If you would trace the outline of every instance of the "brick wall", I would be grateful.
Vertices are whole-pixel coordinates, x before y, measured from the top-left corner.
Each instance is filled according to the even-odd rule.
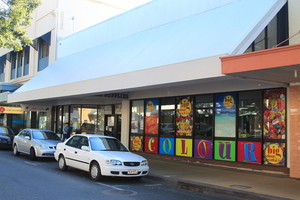
[[[296,178],[300,178],[300,85],[290,86],[289,98],[290,102],[289,108],[289,112],[290,126],[289,130],[290,134],[289,138],[290,144],[289,148],[290,150],[290,177]]]

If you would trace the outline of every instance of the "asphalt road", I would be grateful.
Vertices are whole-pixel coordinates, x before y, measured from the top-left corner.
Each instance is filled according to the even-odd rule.
[[[55,199],[64,200],[120,200],[159,200],[163,199],[176,200],[195,200],[193,199],[206,200],[212,199],[219,200],[223,200],[227,198],[214,195],[208,195],[180,189],[145,178],[139,181],[135,181],[125,178],[107,178],[100,182],[96,182],[92,181],[87,173],[75,169],[69,168],[67,172],[60,171],[57,166],[57,162],[53,159],[40,159],[36,161],[31,161],[28,156],[22,155],[15,157],[11,151],[0,150],[0,200],[51,200]]]

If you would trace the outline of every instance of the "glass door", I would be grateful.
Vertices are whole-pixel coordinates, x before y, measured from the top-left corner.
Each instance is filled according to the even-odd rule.
[[[105,135],[115,137],[120,140],[121,136],[121,115],[105,115]]]

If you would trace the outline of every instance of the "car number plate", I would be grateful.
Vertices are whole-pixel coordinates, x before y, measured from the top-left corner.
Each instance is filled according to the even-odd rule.
[[[128,174],[138,174],[138,170],[128,170]]]

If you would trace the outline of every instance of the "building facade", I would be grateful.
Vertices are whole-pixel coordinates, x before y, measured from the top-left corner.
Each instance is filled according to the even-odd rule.
[[[197,159],[201,162],[220,163],[218,164],[287,172],[292,177],[300,178],[299,162],[299,146],[298,99],[300,79],[298,73],[300,61],[298,57],[300,36],[299,31],[299,15],[296,10],[300,5],[297,0],[238,0],[202,1],[158,0],[149,3],[93,26],[59,41],[57,48],[57,60],[13,93],[8,96],[9,103],[17,103],[52,106],[51,127],[58,131],[65,121],[72,124],[74,133],[90,133],[116,136],[133,151]]]

